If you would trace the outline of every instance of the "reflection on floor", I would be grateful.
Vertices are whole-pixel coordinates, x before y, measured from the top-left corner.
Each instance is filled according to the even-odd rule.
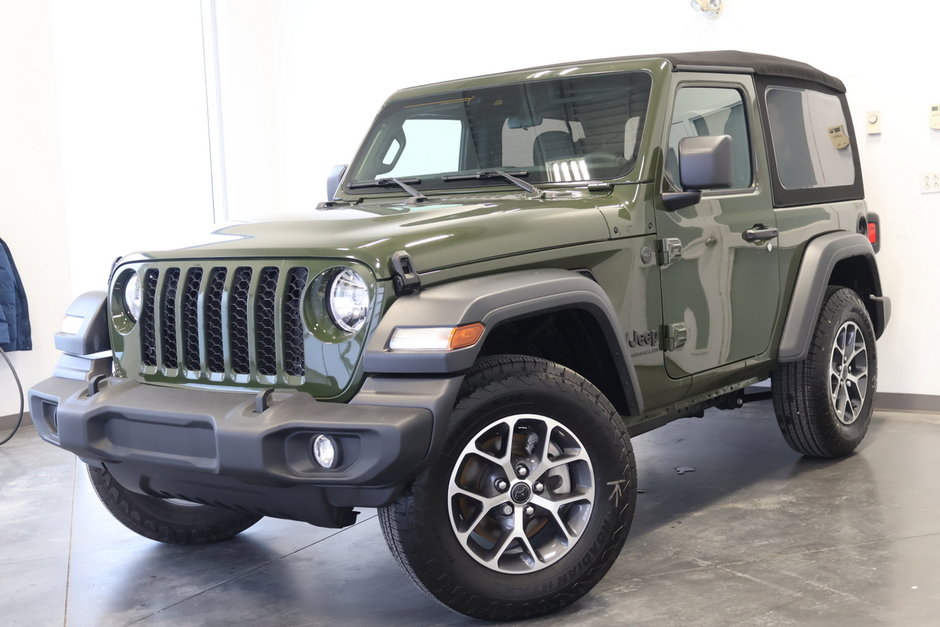
[[[859,453],[835,463],[804,460],[784,445],[768,403],[758,403],[735,412],[710,411],[704,419],[685,419],[635,439],[641,493],[630,539],[614,568],[592,592],[563,613],[528,623],[538,625],[559,621],[581,625],[869,624],[934,625],[940,612],[940,491],[937,486],[940,416],[879,413]],[[339,531],[318,529],[301,523],[267,519],[230,542],[199,548],[168,547],[136,536],[114,521],[93,495],[82,466],[72,456],[41,442],[31,428],[0,449],[0,616],[5,625],[398,625],[475,624],[426,598],[399,569],[387,551],[373,510],[365,510],[356,526]]]

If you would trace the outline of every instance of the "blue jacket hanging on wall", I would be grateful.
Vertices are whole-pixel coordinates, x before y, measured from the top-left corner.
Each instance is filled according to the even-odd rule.
[[[28,311],[28,306],[25,290],[15,265],[9,248],[4,241],[0,238],[0,346],[4,351],[31,350],[31,329]]]

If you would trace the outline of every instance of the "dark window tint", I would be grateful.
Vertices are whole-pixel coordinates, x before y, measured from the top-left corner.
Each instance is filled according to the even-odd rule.
[[[752,179],[751,152],[743,100],[740,92],[732,88],[698,87],[683,87],[678,90],[675,101],[666,162],[667,175],[678,189],[678,147],[680,140],[687,137],[725,135],[730,135],[732,139],[734,188],[750,188]]]
[[[853,185],[855,181],[855,170],[850,136],[840,99],[836,96],[812,90],[786,87],[769,87],[766,92],[767,111],[778,178],[783,189],[804,189]]]

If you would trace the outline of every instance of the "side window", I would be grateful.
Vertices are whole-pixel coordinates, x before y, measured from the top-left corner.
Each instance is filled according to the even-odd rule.
[[[677,90],[666,158],[666,173],[675,186],[679,187],[678,145],[680,140],[687,137],[719,135],[730,135],[732,139],[734,189],[751,187],[752,177],[751,151],[747,127],[747,119],[741,92],[733,88],[703,87],[683,87]]]
[[[460,169],[460,160],[463,130],[463,124],[460,120],[448,119],[429,119],[416,118],[404,121],[401,135],[393,140],[382,160],[382,165],[390,169],[382,173],[384,177],[405,177],[440,172],[456,171]]]
[[[841,102],[837,96],[812,90],[786,87],[768,87],[766,94],[767,111],[778,178],[784,189],[803,189],[851,185],[855,183],[855,170],[851,143]]]

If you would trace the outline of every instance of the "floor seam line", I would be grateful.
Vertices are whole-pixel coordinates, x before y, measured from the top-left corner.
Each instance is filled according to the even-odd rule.
[[[65,592],[63,622],[63,627],[66,627],[68,623],[68,608],[70,584],[71,572],[71,565],[73,546],[75,515],[75,500],[76,494],[77,472],[76,467],[77,463],[77,458],[73,458],[72,470],[73,474],[70,515],[69,534]]]
[[[733,575],[759,584],[775,590],[790,597],[799,598],[803,596],[800,592],[791,589],[787,587],[772,583],[755,576],[739,572],[731,568],[719,565],[717,568]]]

